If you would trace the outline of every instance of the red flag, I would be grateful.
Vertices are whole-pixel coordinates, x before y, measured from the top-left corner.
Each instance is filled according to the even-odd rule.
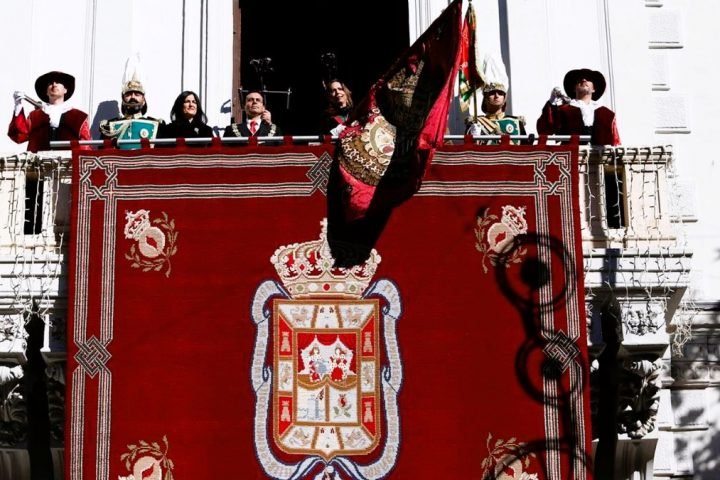
[[[476,90],[483,87],[485,82],[478,67],[476,45],[476,19],[473,4],[469,3],[462,29],[461,38],[461,46],[459,72],[459,83],[460,105],[462,111],[466,111],[469,107],[470,100]]]
[[[438,145],[442,143],[447,123],[448,110],[453,94],[453,82],[458,68],[462,1],[455,0],[433,23],[381,79],[374,84],[367,96],[355,111],[351,125],[342,132],[336,158],[339,174],[336,178],[342,193],[346,220],[361,219],[375,209],[388,210],[410,197],[419,189],[422,178]]]

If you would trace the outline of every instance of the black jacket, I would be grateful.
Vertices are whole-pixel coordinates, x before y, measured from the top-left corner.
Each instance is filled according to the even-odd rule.
[[[210,138],[214,136],[212,128],[206,124],[199,121],[193,122],[188,122],[184,120],[177,120],[165,125],[161,125],[158,134],[158,138]]]

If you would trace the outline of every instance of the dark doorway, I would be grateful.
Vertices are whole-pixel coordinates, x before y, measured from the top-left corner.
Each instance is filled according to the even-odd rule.
[[[370,87],[392,64],[409,45],[409,27],[407,1],[367,0],[360,2],[317,0],[310,2],[262,2],[255,0],[239,0],[241,16],[241,81],[243,86],[257,88],[258,81],[249,63],[254,58],[271,58],[274,71],[265,76],[264,81],[267,90],[292,90],[289,109],[285,109],[286,103],[283,95],[269,95],[268,106],[274,120],[287,134],[300,135],[320,134],[322,112],[326,106],[322,86],[323,70],[320,59],[322,53],[333,52],[337,57],[338,76],[349,85],[356,104],[364,97]],[[239,121],[239,114],[233,111],[233,116]]]

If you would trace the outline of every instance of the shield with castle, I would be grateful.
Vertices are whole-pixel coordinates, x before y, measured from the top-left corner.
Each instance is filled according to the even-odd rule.
[[[280,479],[324,478],[341,479],[378,479],[386,477],[395,465],[399,442],[399,419],[397,401],[402,379],[401,365],[395,327],[401,312],[399,293],[394,283],[386,279],[372,281],[382,257],[373,249],[365,261],[348,268],[336,266],[327,239],[327,221],[322,220],[320,239],[279,247],[270,258],[281,281],[270,280],[263,282],[255,293],[252,310],[257,332],[252,371],[252,381],[256,396],[255,423],[255,443],[258,458],[268,476]]]

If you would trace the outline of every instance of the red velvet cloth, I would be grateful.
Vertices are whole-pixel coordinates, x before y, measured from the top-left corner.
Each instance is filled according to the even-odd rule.
[[[317,247],[327,207],[324,192],[333,147],[260,147],[74,152],[66,445],[67,478],[159,478],[171,470],[175,478],[322,478],[400,478],[519,478],[522,471],[542,479],[589,478],[588,372],[579,227],[577,153],[571,146],[446,146],[439,150],[418,194],[392,213],[374,247],[381,260],[348,278],[329,261],[327,250]],[[328,388],[317,413],[330,414],[331,423],[300,421],[312,399],[298,395],[301,383]],[[321,267],[329,273],[316,292],[282,283],[280,277],[315,276]],[[340,353],[328,347],[338,340],[345,346],[347,370],[320,369],[321,359],[331,363]],[[305,310],[315,316],[315,324],[300,328]],[[340,285],[345,296],[321,296]],[[280,392],[280,385],[294,378],[296,387]],[[313,342],[321,348],[320,358],[309,356]],[[353,278],[365,278],[369,284],[356,290]],[[315,240],[316,250],[292,246]],[[351,326],[362,317],[360,330]]]
[[[541,116],[537,121],[537,133],[551,135],[584,135],[584,123],[581,110],[573,105],[567,104],[556,106],[546,103],[543,108]],[[594,121],[591,131],[591,143],[595,145],[617,145],[621,144],[615,113],[606,107],[600,106],[594,111]]]
[[[50,133],[49,116],[40,109],[34,109],[26,118],[24,110],[12,118],[8,128],[8,136],[16,143],[28,142],[27,150],[33,152],[50,149]],[[62,114],[54,140],[60,141],[87,140],[91,139],[87,114],[77,109],[71,109]],[[82,148],[89,149],[89,145]]]

